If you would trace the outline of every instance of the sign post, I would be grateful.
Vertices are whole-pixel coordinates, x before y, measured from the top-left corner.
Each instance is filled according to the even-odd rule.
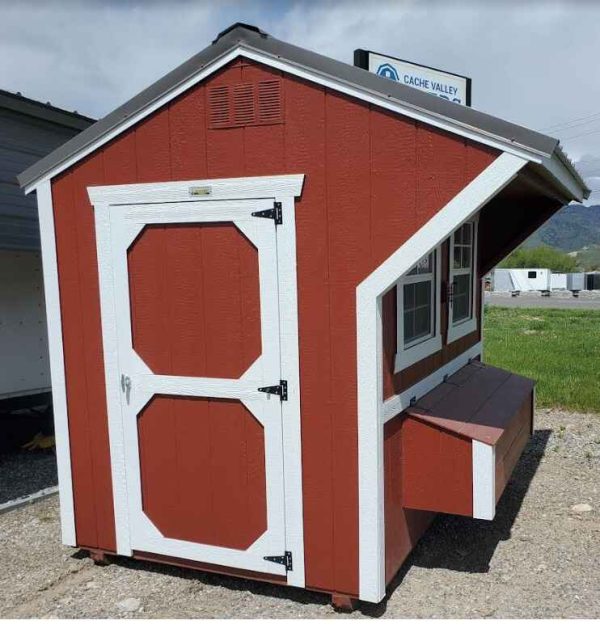
[[[471,78],[426,66],[374,52],[357,48],[354,52],[354,65],[361,68],[368,70],[381,76],[438,96],[449,101],[464,105],[471,106]]]

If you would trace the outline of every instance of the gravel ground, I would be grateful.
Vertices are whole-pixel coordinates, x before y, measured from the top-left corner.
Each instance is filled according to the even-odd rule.
[[[55,497],[0,516],[0,618],[36,617],[87,618],[93,617],[236,618],[386,617],[483,618],[600,617],[600,416],[540,409],[534,437],[525,452],[502,499],[494,523],[451,516],[439,516],[391,586],[389,598],[378,605],[363,605],[351,615],[336,613],[323,595],[186,570],[140,563],[120,557],[106,567],[96,566],[81,552],[59,546],[58,504]]]
[[[56,457],[53,451],[41,451],[37,452],[22,451],[0,454],[0,504],[28,495],[57,484],[57,476]]]
[[[51,421],[45,412],[40,413],[32,410],[14,414],[0,413],[0,505],[8,501],[23,497],[57,484],[57,478],[56,457],[53,449],[29,451],[21,449],[23,445],[32,440],[36,434],[41,433],[48,435],[53,431]]]

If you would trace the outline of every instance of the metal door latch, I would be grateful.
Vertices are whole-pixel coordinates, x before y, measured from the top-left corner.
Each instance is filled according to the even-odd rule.
[[[121,377],[121,388],[123,393],[125,393],[126,397],[127,404],[131,403],[130,402],[131,380],[129,376],[122,374]]]

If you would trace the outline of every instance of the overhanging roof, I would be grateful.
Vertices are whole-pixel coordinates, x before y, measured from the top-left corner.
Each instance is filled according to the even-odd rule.
[[[0,107],[66,127],[81,131],[87,128],[97,120],[80,114],[75,111],[72,112],[55,106],[49,103],[45,103],[25,97],[19,93],[14,93],[0,89]]]
[[[443,99],[379,76],[373,73],[276,39],[255,27],[238,23],[220,33],[212,44],[96,123],[20,174],[18,178],[22,187],[31,191],[40,180],[53,176],[84,156],[121,131],[128,122],[133,123],[164,103],[165,98],[179,89],[185,90],[195,78],[201,79],[203,72],[217,70],[219,61],[226,63],[230,54],[245,55],[260,61],[321,83],[381,106],[495,147],[510,151],[542,164],[546,164],[549,175],[564,187],[567,199],[580,199],[589,197],[589,190],[560,148],[558,140],[476,110]]]

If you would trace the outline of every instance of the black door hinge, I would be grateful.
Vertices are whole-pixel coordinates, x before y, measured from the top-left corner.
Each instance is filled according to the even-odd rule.
[[[282,206],[281,202],[274,202],[273,208],[254,212],[252,212],[250,216],[273,219],[276,225],[282,225]]]
[[[281,401],[288,401],[288,397],[287,380],[281,380],[279,385],[268,386],[264,387],[259,387],[258,391],[265,393],[272,394],[276,394],[280,396]]]
[[[293,568],[292,553],[289,551],[285,551],[284,555],[269,556],[265,556],[264,560],[280,564],[285,566],[286,571],[290,571],[294,569]]]

